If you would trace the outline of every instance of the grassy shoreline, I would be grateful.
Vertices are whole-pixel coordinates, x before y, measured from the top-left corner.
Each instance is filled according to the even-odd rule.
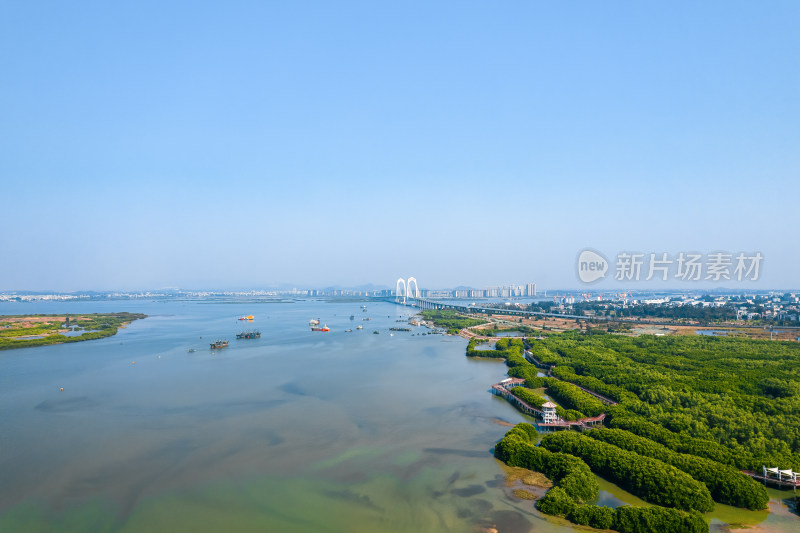
[[[41,346],[84,341],[108,337],[115,335],[119,328],[125,327],[135,320],[147,318],[146,314],[136,313],[121,312],[115,313],[68,315],[0,315],[0,350]],[[82,334],[69,336],[62,333],[84,331]]]

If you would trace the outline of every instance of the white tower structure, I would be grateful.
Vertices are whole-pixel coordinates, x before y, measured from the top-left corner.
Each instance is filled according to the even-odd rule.
[[[549,423],[556,422],[558,418],[556,411],[556,405],[553,403],[548,401],[542,405],[543,419],[543,423]]]

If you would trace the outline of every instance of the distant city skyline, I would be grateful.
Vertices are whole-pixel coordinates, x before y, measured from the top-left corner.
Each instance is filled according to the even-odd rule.
[[[525,285],[501,285],[481,288],[463,286],[453,287],[420,287],[421,298],[490,299],[546,299],[570,296],[574,298],[586,300],[632,298],[639,298],[650,295],[722,295],[779,294],[800,295],[800,289],[785,288],[765,289],[747,289],[727,287],[662,288],[642,287],[636,290],[628,289],[621,291],[611,288],[595,288],[591,290],[562,287],[546,288],[535,293],[529,292]],[[199,297],[210,296],[224,296],[247,297],[286,295],[294,295],[302,297],[331,296],[358,296],[381,297],[396,296],[398,291],[387,286],[369,284],[347,287],[341,286],[315,287],[289,285],[281,287],[247,287],[223,289],[215,288],[187,288],[173,287],[130,290],[39,291],[23,290],[0,291],[0,301],[14,300],[16,296],[30,296],[34,299],[57,299],[77,297],[84,298],[124,298],[133,297],[137,298],[185,296]]]
[[[360,2],[292,4],[245,1],[232,6],[189,3],[9,3],[0,22],[0,202],[0,291],[144,290],[161,287],[232,288],[294,285],[307,287],[391,285],[399,277],[415,276],[424,287],[475,287],[535,281],[541,289],[582,289],[575,267],[577,253],[591,247],[610,258],[623,251],[709,254],[721,250],[763,254],[763,271],[755,282],[698,283],[600,281],[605,290],[672,287],[693,288],[790,289],[798,285],[799,248],[795,245],[791,205],[800,194],[800,70],[794,67],[800,46],[799,3],[777,1],[766,7],[748,2],[577,4],[453,2],[388,5]]]

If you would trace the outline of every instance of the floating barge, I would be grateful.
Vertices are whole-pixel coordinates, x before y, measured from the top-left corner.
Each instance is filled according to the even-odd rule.
[[[322,332],[329,332],[330,330],[330,328],[326,325],[325,325],[321,327],[311,327],[311,331]]]
[[[211,349],[224,348],[228,347],[228,341],[226,340],[218,340],[209,344]]]
[[[260,338],[261,334],[260,331],[256,330],[254,331],[244,331],[236,335],[237,340],[238,339],[253,339]]]

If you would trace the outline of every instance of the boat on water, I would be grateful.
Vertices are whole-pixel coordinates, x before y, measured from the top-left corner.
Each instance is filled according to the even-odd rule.
[[[256,330],[252,331],[244,331],[236,335],[237,340],[238,339],[253,339],[260,338],[261,334],[259,330]]]
[[[312,319],[309,321],[309,325],[311,326],[315,326],[320,324],[320,320],[318,319]]]
[[[211,349],[222,348],[228,347],[228,341],[226,340],[218,340],[209,344]]]
[[[325,332],[329,332],[330,330],[330,328],[326,325],[325,325],[321,327],[313,327],[312,326],[311,331]]]
[[[193,348],[191,348],[187,350],[187,353],[194,353],[195,351],[195,349]]]
[[[356,329],[361,330],[363,329],[363,325],[358,325]]]
[[[373,334],[379,334],[381,333],[377,330],[373,331]]]
[[[354,320],[354,315],[350,315],[350,320]]]
[[[252,315],[247,315],[245,316],[239,317],[238,320],[243,321],[247,320],[249,321],[254,319],[254,316]]]
[[[346,329],[348,330],[345,330],[345,332],[351,332],[354,330],[350,329]]]

